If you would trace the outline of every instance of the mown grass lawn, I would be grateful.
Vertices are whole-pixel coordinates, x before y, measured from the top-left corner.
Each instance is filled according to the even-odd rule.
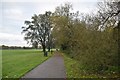
[[[43,62],[51,56],[51,54],[48,55],[48,57],[44,57],[43,54],[43,52],[39,50],[33,50],[35,49],[31,50],[33,49],[29,50],[2,50],[2,77],[5,78],[19,78],[21,77],[30,70],[32,69]]]
[[[108,80],[111,78],[115,78],[115,79],[119,77],[119,74],[113,74],[115,73],[111,74],[102,74],[104,75],[98,74],[89,74],[85,71],[84,71],[84,67],[82,65],[81,66],[77,60],[71,58],[67,55],[63,53],[61,54],[64,56],[64,60],[66,69],[67,78],[71,78],[69,79],[72,80],[72,78],[95,78],[97,80],[99,80],[99,78],[106,78],[106,80]],[[83,69],[81,68],[82,66],[83,68]],[[107,79],[107,78],[108,78],[109,79]],[[73,79],[73,80],[74,80],[75,79]]]

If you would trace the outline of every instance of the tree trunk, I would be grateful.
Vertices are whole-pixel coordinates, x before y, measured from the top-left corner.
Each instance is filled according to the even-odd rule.
[[[48,35],[48,44],[47,49],[48,47],[48,52],[50,52],[50,32]]]
[[[51,46],[50,40],[48,43],[48,47],[46,48],[48,48],[48,52],[50,52]]]
[[[120,52],[119,54],[120,50],[120,20],[118,23],[118,41],[117,39],[118,43],[118,57],[120,57]],[[118,62],[118,66],[120,66],[120,62],[119,64],[120,59],[118,58],[119,59]],[[119,71],[120,71],[120,70],[119,69]]]
[[[48,52],[50,52],[50,48],[51,49],[49,45],[48,50]]]
[[[45,44],[42,44],[44,55],[46,58],[47,56],[46,48]]]

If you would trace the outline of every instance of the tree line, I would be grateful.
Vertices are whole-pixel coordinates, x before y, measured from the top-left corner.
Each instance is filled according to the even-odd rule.
[[[22,46],[24,47],[18,46],[10,46],[2,45],[1,44],[0,49],[4,50],[5,49],[35,49],[35,47],[28,47]]]

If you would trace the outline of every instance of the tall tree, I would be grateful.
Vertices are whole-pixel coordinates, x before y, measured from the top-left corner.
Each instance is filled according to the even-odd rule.
[[[118,52],[120,52],[120,1],[118,0],[114,0],[108,1],[110,0],[104,0],[104,2],[102,2],[98,3],[99,7],[99,11],[98,12],[99,18],[101,21],[101,28],[106,28],[107,26],[112,27],[112,28],[114,31],[113,35],[115,40],[116,40],[116,42],[118,45]],[[120,66],[120,63],[118,63],[119,64]]]
[[[53,29],[54,39],[55,37],[56,43],[57,43],[59,47],[60,45],[62,49],[63,49],[67,48],[67,44],[69,40],[66,38],[69,38],[70,35],[68,35],[69,33],[68,29],[69,30],[70,30],[69,26],[70,28],[70,17],[71,13],[70,15],[70,10],[72,10],[72,5],[69,3],[64,3],[66,4],[56,7],[54,14],[53,21],[53,22],[55,26]]]
[[[46,17],[46,22],[48,27],[47,40],[46,44],[48,49],[48,52],[50,52],[50,50],[52,47],[52,23],[51,19],[52,13],[49,11],[44,14],[48,17]]]
[[[25,34],[24,39],[29,43],[33,43],[37,42],[38,44],[42,45],[43,50],[44,54],[44,56],[47,56],[46,52],[46,48],[47,44],[46,44],[49,39],[49,36],[48,35],[50,34],[51,28],[49,20],[49,15],[50,17],[51,12],[46,12],[45,14],[41,14],[37,15],[35,13],[34,17],[33,15],[31,19],[33,20],[30,21],[25,21],[25,25],[27,26],[21,28],[24,30],[22,32]]]
[[[99,8],[98,13],[99,19],[101,23],[100,29],[101,28],[105,28],[109,26],[110,27],[111,26],[115,27],[117,24],[118,26],[119,20],[118,16],[120,12],[119,4],[120,6],[120,1],[113,0],[109,1],[110,0],[104,0],[103,2],[99,2],[98,5],[98,10]]]

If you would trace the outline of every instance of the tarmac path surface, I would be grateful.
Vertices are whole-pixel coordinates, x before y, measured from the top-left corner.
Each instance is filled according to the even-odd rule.
[[[39,65],[35,68],[23,76],[22,78],[66,78],[66,73],[64,64],[64,60],[61,54],[56,52],[52,57],[41,64]]]

